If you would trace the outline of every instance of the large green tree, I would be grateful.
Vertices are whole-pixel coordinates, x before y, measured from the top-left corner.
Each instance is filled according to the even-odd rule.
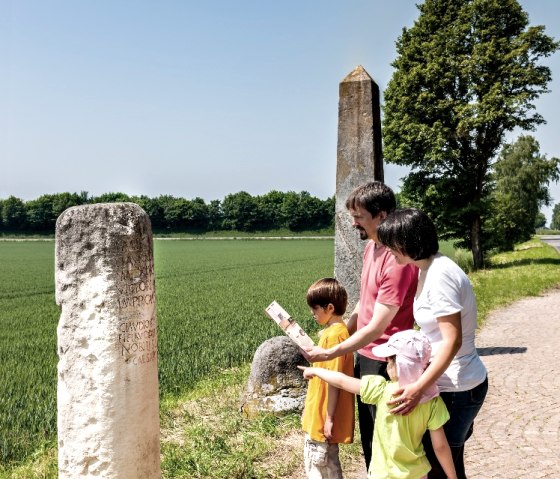
[[[489,208],[489,213],[484,223],[486,234],[487,246],[504,250],[512,250],[516,243],[528,240],[535,233],[535,227],[541,206],[550,204],[551,199],[548,187],[549,183],[560,179],[560,160],[556,158],[548,159],[540,153],[539,144],[533,136],[520,136],[517,141],[504,146],[494,167],[494,174],[495,186],[492,193]]]
[[[79,194],[66,192],[62,193],[42,195],[36,199],[26,202],[27,226],[31,231],[42,232],[53,231],[55,227],[56,221],[62,212],[71,207],[79,205],[86,204],[89,200],[87,192],[83,191]]]
[[[258,203],[255,197],[244,191],[226,195],[222,202],[223,222],[223,227],[228,230],[249,231],[254,231],[258,222]]]
[[[301,191],[299,194],[292,191],[286,193],[282,207],[282,214],[285,219],[285,224],[291,231],[315,230],[330,226],[333,216],[330,209],[332,203],[328,200],[324,201],[312,196],[306,191]]]
[[[166,200],[160,201],[161,197],[157,198],[151,198],[145,195],[138,196],[140,197],[133,198],[133,201],[141,207],[147,213],[150,218],[152,228],[155,230],[159,230],[164,229],[166,225],[164,217],[164,208],[162,203]]]
[[[535,220],[534,229],[536,230],[547,227],[546,226],[546,217],[545,215],[541,210],[537,215]]]
[[[11,196],[2,202],[2,223],[5,230],[10,231],[16,231],[24,229],[26,222],[26,208],[23,200],[14,196]]]
[[[533,101],[546,90],[551,77],[550,69],[538,62],[558,49],[559,44],[545,34],[543,26],[529,26],[528,17],[516,0],[427,0],[418,6],[420,15],[412,27],[403,31],[397,42],[397,58],[393,64],[395,71],[384,95],[384,154],[387,161],[411,167],[411,172],[404,180],[402,191],[407,203],[422,207],[436,220],[441,237],[458,239],[472,250],[475,267],[482,267],[484,258],[482,218],[488,206],[489,178],[492,162],[503,143],[505,133],[516,128],[530,130],[545,121],[534,109]]]

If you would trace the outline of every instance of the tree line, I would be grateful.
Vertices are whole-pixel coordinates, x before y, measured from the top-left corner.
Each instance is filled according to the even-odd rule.
[[[334,229],[335,196],[322,200],[312,196],[307,192],[282,192],[274,190],[266,194],[255,196],[243,191],[227,195],[223,200],[213,200],[207,203],[201,198],[188,199],[167,195],[151,198],[147,196],[130,196],[124,193],[107,193],[97,197],[89,196],[87,192],[46,194],[27,202],[13,196],[0,201],[0,232],[53,234],[57,217],[66,209],[77,205],[112,202],[134,202],[143,208],[149,216],[155,232],[183,232],[202,233],[216,231],[262,232],[286,229],[294,232],[328,230]],[[538,142],[531,136],[520,136],[516,141],[505,145],[492,165],[485,187],[485,211],[482,216],[483,250],[512,250],[515,244],[528,240],[536,230],[546,225],[546,219],[540,208],[551,203],[548,187],[549,183],[560,179],[560,160],[556,158],[549,159],[540,153]],[[444,204],[434,204],[431,196],[440,197],[429,189],[412,194],[410,187],[410,177],[404,177],[404,189],[396,195],[399,206],[415,206],[427,210],[446,237],[455,240],[459,246],[469,246],[459,228],[449,233],[448,225],[454,215],[465,206],[459,201],[451,207]],[[560,229],[560,204],[555,204],[550,228]],[[453,190],[446,193],[460,198],[462,192]],[[419,192],[425,202],[419,201]]]
[[[244,191],[227,195],[223,200],[213,200],[207,203],[201,198],[187,199],[164,194],[154,198],[146,196],[130,196],[124,193],[108,193],[95,197],[89,196],[87,192],[46,194],[28,202],[14,196],[0,200],[0,232],[11,233],[54,233],[57,218],[67,208],[80,205],[113,202],[133,202],[143,208],[149,216],[155,232],[183,232],[202,233],[214,231],[234,231],[253,232],[286,229],[296,232],[332,229],[334,222],[335,198],[333,197],[322,200],[304,191],[297,193],[292,191],[282,192],[273,190],[265,195],[254,196]]]

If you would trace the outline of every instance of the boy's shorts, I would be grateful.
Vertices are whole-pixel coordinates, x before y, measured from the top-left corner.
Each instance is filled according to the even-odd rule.
[[[339,459],[339,445],[311,440],[308,434],[306,434],[304,444],[304,462],[305,472],[308,479],[342,479],[342,471]]]

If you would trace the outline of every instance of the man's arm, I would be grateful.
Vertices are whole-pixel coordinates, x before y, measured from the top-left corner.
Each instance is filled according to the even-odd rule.
[[[357,331],[357,320],[359,312],[360,306],[360,301],[358,301],[351,315],[347,321],[346,320],[346,324],[349,334],[352,335]]]
[[[356,351],[373,341],[379,338],[384,332],[398,311],[400,307],[380,303],[376,303],[374,309],[372,320],[365,326],[344,341],[328,349],[324,349],[317,346],[304,349],[303,353],[305,357],[309,362],[324,361],[332,359],[343,355],[347,353]]]
[[[430,436],[434,452],[448,479],[457,479],[456,471],[454,465],[450,449],[443,427],[441,427],[435,430],[430,430]]]

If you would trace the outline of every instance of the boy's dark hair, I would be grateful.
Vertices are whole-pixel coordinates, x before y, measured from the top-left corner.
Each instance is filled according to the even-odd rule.
[[[388,214],[395,210],[396,206],[396,200],[393,191],[383,183],[378,181],[374,181],[362,185],[354,189],[350,194],[346,201],[345,205],[348,210],[360,207],[368,211],[373,217],[377,216],[382,210]]]
[[[310,286],[307,292],[307,298],[306,298],[308,306],[312,308],[319,306],[325,308],[329,303],[334,305],[334,314],[341,316],[345,313],[347,305],[347,293],[344,287],[334,278],[324,278],[317,281]]]
[[[379,241],[388,248],[395,250],[409,257],[414,260],[419,260],[428,258],[436,254],[439,249],[436,227],[432,221],[423,211],[413,208],[407,208],[394,211],[381,223],[378,229],[377,234]]]

